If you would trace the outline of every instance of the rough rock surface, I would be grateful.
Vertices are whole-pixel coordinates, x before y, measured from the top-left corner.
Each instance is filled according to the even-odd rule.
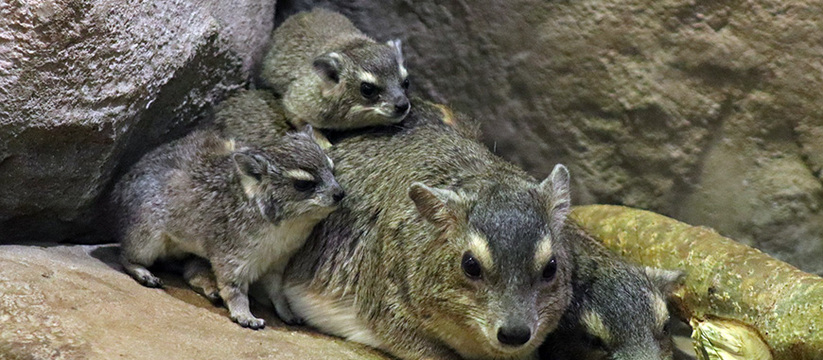
[[[275,0],[211,1],[182,2],[166,0],[130,2],[103,0],[58,0],[54,1],[13,1],[0,3],[0,222],[1,242],[18,239],[58,241],[84,234],[94,217],[96,201],[114,175],[132,163],[151,147],[180,135],[210,106],[244,84],[252,72],[272,29]]]
[[[117,263],[117,246],[28,246],[0,245],[0,359],[302,359],[386,359],[385,355],[361,345],[310,332],[307,328],[285,327],[271,313],[258,308],[251,309],[266,319],[268,326],[260,331],[245,329],[231,322],[225,309],[216,307],[186,287],[176,275],[162,276],[167,285],[165,290],[144,288],[122,271]]]
[[[758,247],[813,273],[823,274],[823,120],[823,66],[820,61],[823,1],[705,1],[701,0],[465,1],[293,1],[280,1],[277,15],[280,20],[312,3],[335,9],[349,16],[361,29],[380,40],[402,38],[414,89],[438,101],[445,102],[482,120],[488,146],[540,176],[547,174],[555,162],[567,163],[576,182],[576,202],[624,204],[654,210],[690,223],[715,227],[723,234]]]

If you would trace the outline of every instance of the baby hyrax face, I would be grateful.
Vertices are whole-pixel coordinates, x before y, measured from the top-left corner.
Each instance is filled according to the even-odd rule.
[[[326,53],[314,59],[313,66],[316,73],[325,80],[327,86],[323,91],[324,96],[330,99],[336,98],[338,108],[341,112],[332,124],[318,124],[320,128],[341,129],[368,126],[396,124],[402,121],[409,112],[411,107],[407,92],[409,87],[408,72],[404,66],[400,40],[395,40],[384,43],[373,43],[364,41],[364,43],[343,50]]]
[[[284,135],[277,143],[259,150],[250,149],[233,153],[233,159],[241,177],[241,181],[245,194],[254,201],[262,214],[273,223],[277,223],[284,219],[304,218],[308,220],[319,220],[324,218],[335,209],[345,193],[333,175],[333,162],[315,142],[311,127],[307,126],[304,131]]]
[[[580,358],[590,360],[672,360],[673,346],[672,339],[668,329],[670,323],[666,300],[677,280],[682,276],[682,272],[651,268],[642,268],[626,264],[624,266],[614,267],[612,274],[618,275],[610,279],[606,276],[596,279],[588,285],[587,295],[580,311],[579,324],[584,341],[578,354]]]
[[[525,358],[534,352],[548,332],[556,327],[571,297],[571,263],[564,240],[559,236],[569,210],[568,172],[561,164],[539,187],[524,189],[520,187],[509,189],[499,186],[488,189],[473,199],[471,195],[446,189],[429,187],[416,182],[410,190],[410,196],[423,216],[442,230],[440,242],[435,244],[430,256],[409,273],[422,274],[410,294],[419,301],[429,330],[463,357],[468,359]]]

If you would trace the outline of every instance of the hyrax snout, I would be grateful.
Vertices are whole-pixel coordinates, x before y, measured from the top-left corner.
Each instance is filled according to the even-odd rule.
[[[159,259],[193,255],[208,261],[216,280],[216,287],[206,285],[201,291],[211,298],[220,297],[229,309],[232,319],[242,326],[257,329],[264,326],[264,321],[250,314],[247,291],[250,283],[263,278],[267,293],[280,317],[287,322],[297,322],[280,290],[284,268],[292,254],[301,246],[316,223],[324,218],[336,208],[345,193],[332,174],[333,163],[314,141],[312,131],[309,126],[306,131],[289,133],[267,147],[257,147],[223,138],[211,131],[197,131],[179,140],[159,147],[142,158],[116,185],[112,194],[111,203],[116,219],[116,235],[121,243],[121,261],[126,271],[139,282],[150,287],[161,287],[161,281],[146,268]],[[186,269],[187,278],[203,275],[201,270]],[[191,266],[208,267],[191,260]]]

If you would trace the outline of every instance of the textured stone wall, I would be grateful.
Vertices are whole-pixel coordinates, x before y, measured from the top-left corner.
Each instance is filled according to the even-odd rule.
[[[823,1],[586,0],[574,1],[519,0],[437,1],[282,1],[278,6],[278,19],[315,4],[336,9],[351,17],[361,29],[381,40],[402,38],[414,90],[481,119],[488,146],[541,177],[548,173],[555,162],[567,163],[575,181],[575,202],[623,204],[653,210],[690,223],[714,227],[723,234],[766,251],[810,271],[823,274],[823,93],[823,31]]]
[[[89,226],[97,213],[97,202],[113,175],[132,163],[151,147],[180,135],[197,120],[206,109],[246,82],[260,57],[273,25],[275,0],[207,1],[179,1],[58,0],[54,1],[0,1],[0,243],[16,240],[81,240],[98,226]]]

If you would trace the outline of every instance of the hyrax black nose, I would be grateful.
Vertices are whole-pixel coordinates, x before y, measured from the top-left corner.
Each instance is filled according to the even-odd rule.
[[[514,326],[510,327],[504,326],[499,329],[497,335],[499,341],[503,344],[513,346],[519,346],[524,344],[529,341],[531,336],[529,327],[525,326]]]
[[[400,115],[400,114],[404,114],[409,108],[410,107],[410,103],[406,100],[405,100],[395,104],[395,114]]]
[[[340,190],[332,195],[334,202],[338,202],[342,200],[345,196],[345,191],[341,189],[342,190]]]

